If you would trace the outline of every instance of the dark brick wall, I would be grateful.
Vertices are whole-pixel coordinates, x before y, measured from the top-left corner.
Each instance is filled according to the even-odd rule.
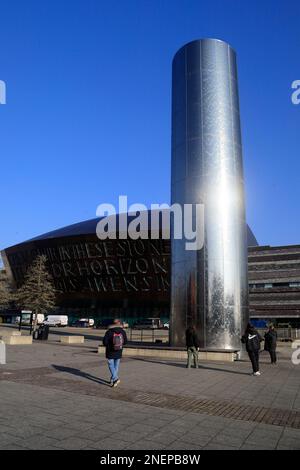
[[[253,317],[262,317],[287,318],[300,317],[300,287],[291,287],[289,283],[300,283],[300,245],[273,247],[268,246],[248,248],[248,255],[249,296],[250,304],[250,315]],[[272,287],[265,287],[264,284],[272,284]]]

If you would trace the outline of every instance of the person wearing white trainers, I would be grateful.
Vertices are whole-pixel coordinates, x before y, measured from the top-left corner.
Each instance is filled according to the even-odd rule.
[[[125,330],[121,326],[121,320],[115,319],[112,327],[107,330],[103,339],[103,344],[106,348],[106,356],[111,377],[110,383],[111,387],[115,387],[119,385],[120,381],[119,376],[119,369],[120,363],[122,356],[123,348],[127,343],[127,336]]]
[[[261,374],[259,370],[259,360],[260,342],[264,340],[259,334],[255,328],[249,322],[248,324],[245,333],[241,339],[242,343],[246,344],[246,349],[248,353],[252,365],[253,371],[253,376],[260,376]]]

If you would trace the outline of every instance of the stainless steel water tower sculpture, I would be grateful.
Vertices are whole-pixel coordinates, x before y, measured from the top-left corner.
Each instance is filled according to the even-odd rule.
[[[171,321],[170,325],[171,345],[180,346],[185,345],[185,329],[189,323],[195,324],[199,333],[202,347],[220,349],[240,349],[240,338],[248,317],[247,253],[243,171],[236,59],[236,54],[230,46],[222,41],[214,39],[195,40],[181,48],[176,54],[173,61],[172,96],[172,184],[171,195],[172,203],[204,203],[204,248],[197,251],[185,251],[185,240],[172,240],[171,297]]]

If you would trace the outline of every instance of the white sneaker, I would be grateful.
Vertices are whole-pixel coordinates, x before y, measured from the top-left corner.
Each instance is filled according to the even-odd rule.
[[[258,371],[252,374],[255,376],[259,376],[262,374]]]

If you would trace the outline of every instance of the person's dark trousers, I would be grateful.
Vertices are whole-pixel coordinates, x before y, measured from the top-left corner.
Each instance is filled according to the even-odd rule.
[[[271,350],[269,351],[270,355],[271,361],[272,364],[277,362],[276,350],[275,352],[275,350]]]
[[[259,351],[248,351],[248,353],[250,360],[252,364],[253,372],[254,373],[259,371]]]

